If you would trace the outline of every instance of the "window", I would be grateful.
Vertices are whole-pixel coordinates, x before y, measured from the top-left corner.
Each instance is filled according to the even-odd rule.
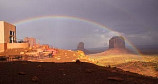
[[[12,35],[12,31],[10,31],[10,35]]]
[[[15,33],[14,32],[14,31],[10,31],[10,35],[13,35],[13,37]]]
[[[10,31],[10,34],[9,39],[10,43],[13,43],[15,39],[14,35],[15,35],[14,31]]]
[[[12,43],[12,36],[9,37],[10,43]]]

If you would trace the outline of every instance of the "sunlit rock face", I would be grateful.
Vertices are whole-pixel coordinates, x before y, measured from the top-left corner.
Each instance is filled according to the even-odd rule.
[[[121,54],[129,54],[134,53],[129,50],[130,49],[125,48],[125,41],[123,37],[121,36],[115,36],[113,37],[109,40],[109,49],[104,52],[104,55],[111,55],[118,54],[116,55]]]
[[[123,37],[121,36],[116,36],[112,37],[109,41],[109,49],[115,48],[124,49],[125,49],[125,41]]]
[[[77,47],[77,50],[81,50],[82,51],[86,54],[88,54],[90,52],[84,48],[84,43],[82,42],[80,42]]]

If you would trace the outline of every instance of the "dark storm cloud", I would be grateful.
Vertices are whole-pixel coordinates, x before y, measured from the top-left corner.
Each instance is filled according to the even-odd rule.
[[[149,44],[147,43],[153,44],[157,44],[158,42],[158,33],[157,35],[158,27],[158,10],[157,12],[158,6],[158,0],[16,0],[12,1],[8,0],[0,0],[0,12],[1,10],[0,16],[0,20],[4,20],[12,23],[28,18],[36,17],[36,16],[57,15],[63,15],[79,17],[85,18],[99,23],[107,26],[112,29],[120,32],[124,34],[129,39],[134,43],[139,45],[140,44]],[[81,25],[80,25],[80,27],[86,27]],[[88,31],[87,29],[84,33]],[[70,24],[67,25],[71,26]],[[82,33],[77,33],[80,34]]]

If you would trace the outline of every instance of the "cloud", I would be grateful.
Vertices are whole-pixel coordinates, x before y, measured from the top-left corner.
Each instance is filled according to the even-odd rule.
[[[129,0],[131,1],[123,0],[15,0],[11,2],[10,0],[0,0],[0,9],[1,13],[0,16],[0,20],[3,20],[12,23],[23,20],[29,18],[38,17],[36,16],[58,15],[63,15],[79,17],[91,20],[92,21],[105,25],[116,31],[121,32],[122,35],[127,37],[130,41],[136,44],[143,44],[145,45],[150,43],[151,44],[158,44],[157,37],[158,37],[157,33],[158,21],[158,10],[157,12],[158,5],[158,1],[156,0]],[[80,22],[72,23],[70,22],[72,21],[67,21],[66,23],[59,20],[57,20],[52,23],[48,21],[46,21],[41,24],[41,23],[36,24],[34,23],[21,26],[17,26],[17,28],[19,38],[21,38],[25,36],[33,36],[37,38],[38,39],[45,39],[41,41],[48,43],[52,43],[52,40],[56,40],[55,44],[62,45],[64,46],[59,38],[55,38],[58,37],[62,38],[71,37],[70,42],[72,38],[74,40],[77,38],[86,38],[90,40],[91,42],[94,41],[93,44],[87,44],[90,46],[94,44],[96,44],[95,47],[103,45],[105,41],[103,39],[116,34],[112,33],[109,33],[108,34],[106,30],[99,29],[89,25]],[[44,28],[48,29],[54,32],[48,32],[42,29]],[[48,36],[49,36],[50,39],[52,34],[52,38],[51,41],[47,40]],[[77,41],[76,41],[73,45],[77,44]],[[68,43],[67,39],[66,41],[65,39],[65,44],[67,40],[67,44]],[[18,28],[19,27],[24,28],[22,29]],[[30,32],[34,32],[31,35]],[[61,28],[63,30],[58,30]],[[46,33],[47,35],[42,35]],[[93,39],[95,38],[93,37],[97,38],[99,39]],[[84,31],[82,31],[83,29],[84,27]],[[74,33],[73,35],[70,33]],[[52,28],[57,27],[54,29]]]
[[[130,34],[125,36],[130,40],[131,40],[131,42],[135,43],[137,45],[157,45],[158,40],[158,36],[157,31],[151,31],[153,32],[149,31],[147,32],[136,34]]]

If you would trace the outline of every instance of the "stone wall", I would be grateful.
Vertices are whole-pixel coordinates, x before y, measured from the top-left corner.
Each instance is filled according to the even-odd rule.
[[[30,47],[34,47],[36,44],[36,39],[31,37],[25,37],[24,40],[25,42],[30,44]]]
[[[4,52],[5,50],[5,46],[4,45],[6,44],[2,43],[0,45],[0,52]]]
[[[24,48],[29,48],[29,44],[27,43],[7,43],[7,49],[12,49],[21,48],[26,49]]]

